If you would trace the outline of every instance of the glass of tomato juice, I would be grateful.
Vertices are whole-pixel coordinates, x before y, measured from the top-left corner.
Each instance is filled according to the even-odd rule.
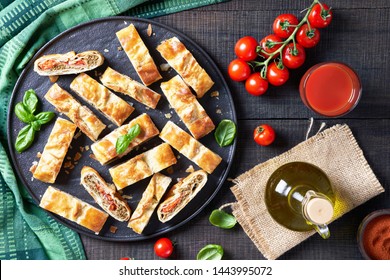
[[[357,104],[360,98],[362,90],[361,83],[359,78],[355,71],[345,64],[338,62],[324,62],[313,66],[305,73],[301,80],[299,89],[301,98],[306,106],[318,114],[327,117],[338,117],[349,113]]]

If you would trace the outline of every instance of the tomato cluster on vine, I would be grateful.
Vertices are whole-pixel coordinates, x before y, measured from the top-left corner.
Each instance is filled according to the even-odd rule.
[[[273,23],[273,34],[268,35],[259,41],[251,36],[246,36],[239,39],[236,43],[234,50],[237,58],[230,62],[228,69],[228,73],[231,79],[235,81],[241,82],[245,81],[245,87],[248,93],[256,96],[264,94],[267,90],[270,84],[274,86],[280,86],[288,81],[290,73],[290,69],[295,69],[301,67],[305,61],[306,57],[305,49],[315,47],[320,41],[320,29],[328,26],[332,20],[333,16],[332,10],[327,5],[316,0],[314,0],[301,21],[293,14],[282,14],[276,17]]]

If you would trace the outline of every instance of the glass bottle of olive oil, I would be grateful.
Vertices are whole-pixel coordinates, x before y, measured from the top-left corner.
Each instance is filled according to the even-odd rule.
[[[266,206],[270,214],[276,222],[289,229],[297,231],[308,231],[314,229],[324,238],[328,238],[330,234],[326,224],[332,219],[334,211],[333,212],[335,198],[330,181],[325,173],[319,168],[314,165],[303,162],[290,162],[278,168],[270,177],[267,183],[265,197]]]

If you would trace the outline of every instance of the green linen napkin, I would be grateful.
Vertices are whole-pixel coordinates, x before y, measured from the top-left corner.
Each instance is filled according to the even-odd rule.
[[[7,152],[6,125],[8,103],[14,86],[19,74],[37,50],[49,40],[61,32],[80,23],[98,18],[122,14],[127,15],[146,17],[153,17],[210,4],[228,1],[228,0],[104,0],[20,0],[13,1],[6,0],[0,0],[0,259],[86,259],[81,241],[77,233],[58,223],[40,208],[36,204],[29,195],[24,187],[18,180],[13,170]]]

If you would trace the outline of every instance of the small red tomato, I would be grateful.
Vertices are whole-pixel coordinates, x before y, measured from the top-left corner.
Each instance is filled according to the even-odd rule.
[[[269,83],[275,86],[280,86],[284,84],[289,78],[289,70],[281,64],[277,64],[276,62],[272,62],[269,66],[268,64],[267,73],[267,79]]]
[[[294,43],[290,43],[283,49],[282,54],[282,61],[285,66],[291,69],[295,69],[300,67],[305,61],[306,55],[305,50],[301,45],[297,43],[294,46]]]
[[[314,28],[310,28],[308,24],[303,24],[298,30],[296,34],[296,38],[298,43],[305,48],[311,48],[315,46],[319,43],[320,39],[320,32],[318,29]]]
[[[235,81],[243,81],[247,79],[250,75],[251,73],[251,69],[247,62],[241,59],[235,59],[229,64],[228,69],[228,73],[231,79]]]
[[[295,28],[298,24],[298,20],[296,16],[292,14],[280,14],[274,21],[273,26],[273,30],[275,34],[281,38],[288,38],[293,32]]]
[[[173,252],[174,247],[173,244],[170,239],[169,239],[165,237],[163,238],[159,238],[161,239],[157,240],[154,246],[154,250],[157,256],[161,257],[162,258],[168,258]]]
[[[130,258],[128,257],[121,257],[120,260],[130,260]]]
[[[254,73],[246,80],[245,87],[248,93],[252,94],[250,95],[258,96],[263,94],[267,91],[268,87],[268,81],[262,78],[259,72],[255,72],[257,73]]]
[[[237,42],[235,46],[235,52],[238,58],[248,61],[254,60],[256,59],[258,55],[256,51],[257,48],[259,44],[255,38],[250,36],[246,36],[241,38],[237,41]]]
[[[267,58],[281,47],[282,43],[282,39],[279,37],[273,34],[270,34],[262,39],[260,42],[261,51],[260,55],[261,55]]]
[[[261,125],[255,128],[254,133],[254,139],[257,144],[263,146],[267,146],[271,144],[275,139],[275,132],[273,128],[270,125],[264,124]]]
[[[323,28],[328,26],[331,22],[333,17],[333,13],[331,9],[327,5],[322,3],[318,3],[313,6],[312,9],[309,14],[308,19],[311,26],[311,27],[318,28]]]

